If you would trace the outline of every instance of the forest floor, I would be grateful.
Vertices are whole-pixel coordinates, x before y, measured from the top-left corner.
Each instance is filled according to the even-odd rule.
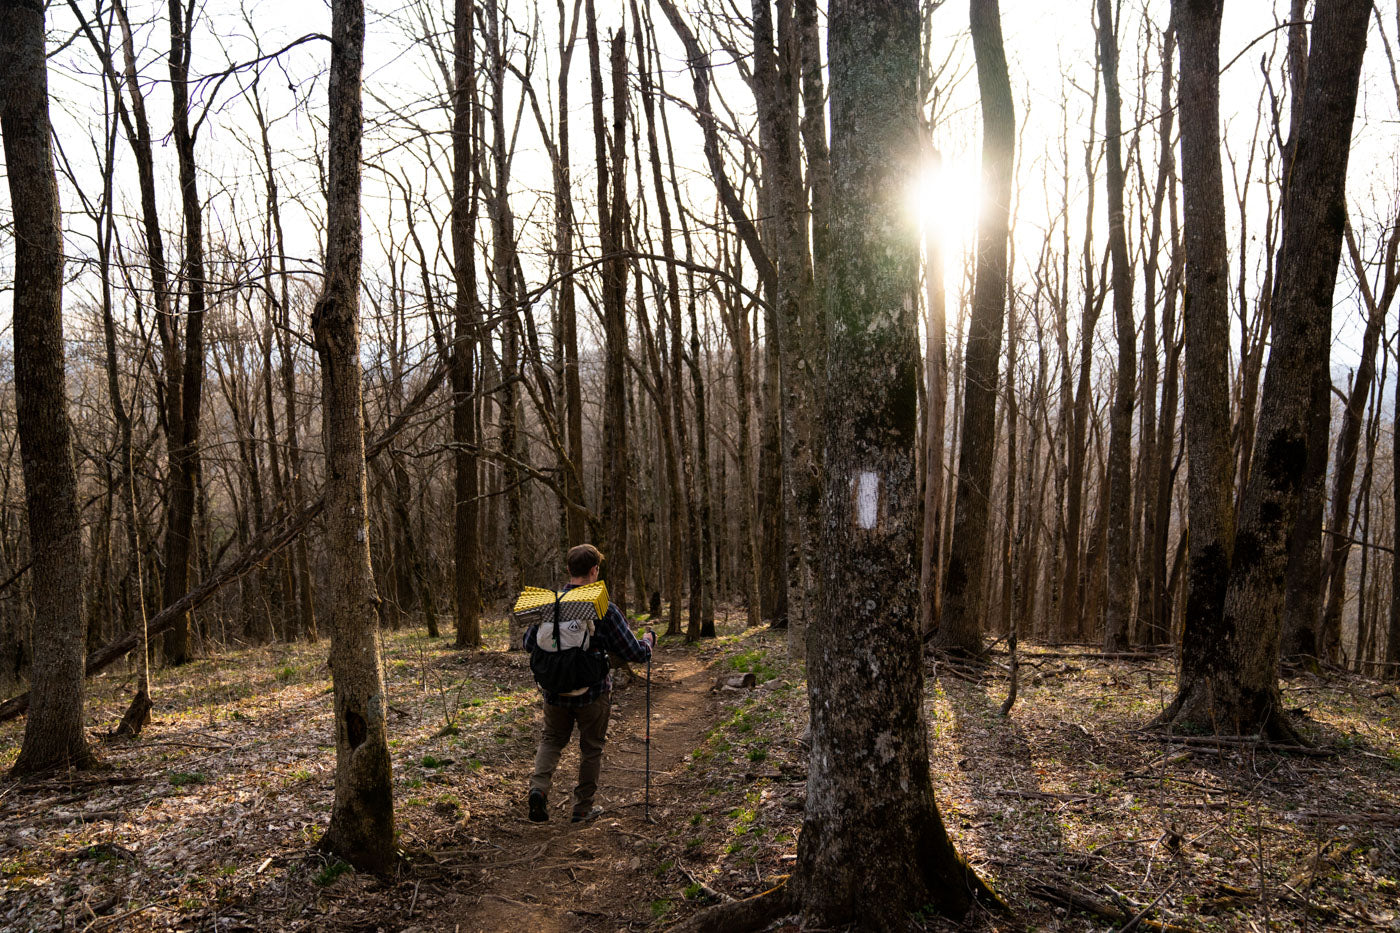
[[[0,780],[0,930],[152,930],[506,931],[661,930],[716,899],[756,894],[792,869],[801,821],[806,769],[806,699],[801,665],[787,662],[782,633],[733,624],[697,648],[664,638],[652,670],[651,824],[643,820],[646,691],[641,681],[616,692],[599,800],[607,812],[590,824],[567,822],[577,747],[561,761],[545,825],[526,820],[524,793],[537,737],[539,704],[524,655],[503,651],[504,627],[488,628],[489,650],[466,654],[407,630],[385,637],[385,654],[401,865],[390,878],[361,874],[314,851],[331,809],[334,764],[325,645],[279,646],[228,652],[155,677],[156,718],[138,740],[101,743],[108,771],[23,784]],[[1150,905],[1136,929],[1221,930],[1400,929],[1400,701],[1395,687],[1346,675],[1289,678],[1284,694],[1317,749],[1303,754],[1188,737],[1168,742],[1139,730],[1171,697],[1171,657],[1102,658],[1083,648],[1027,650],[1020,699],[1007,720],[997,713],[1008,684],[1003,654],[982,674],[930,663],[927,706],[937,798],[959,849],[1013,904],[1013,918],[971,917],[964,930],[1124,930]],[[95,730],[114,727],[129,698],[130,676],[113,673],[94,679],[88,705]],[[22,722],[0,725],[0,768],[12,764],[22,732]],[[718,674],[754,672],[756,688],[714,690]],[[952,923],[921,914],[909,929],[952,930]]]

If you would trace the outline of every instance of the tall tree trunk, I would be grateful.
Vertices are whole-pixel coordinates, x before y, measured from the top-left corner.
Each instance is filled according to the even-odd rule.
[[[567,459],[565,466],[565,486],[569,501],[566,505],[566,536],[570,546],[582,542],[586,533],[584,510],[582,400],[579,365],[575,294],[572,276],[574,227],[570,155],[569,76],[578,27],[580,0],[574,0],[568,39],[564,38],[564,0],[559,0],[560,60],[558,83],[558,140],[555,170],[558,273],[560,277],[558,304],[563,350],[563,389]]]
[[[327,232],[325,285],[312,316],[313,335],[322,370],[323,439],[327,469],[325,510],[328,572],[336,584],[327,591],[325,605],[331,634],[330,663],[334,692],[336,767],[334,808],[320,847],[363,870],[384,870],[394,861],[394,828],[391,763],[387,743],[386,702],[368,532],[359,331],[359,295],[361,278],[360,165],[362,132],[361,79],[365,25],[362,0],[333,0],[329,111]]]
[[[658,311],[658,342],[666,357],[664,371],[658,358],[655,376],[662,399],[658,411],[662,437],[663,458],[668,479],[668,515],[671,534],[668,549],[667,591],[669,606],[667,633],[679,634],[683,571],[688,552],[694,565],[691,574],[692,600],[699,598],[699,538],[695,498],[694,462],[689,443],[682,386],[682,350],[680,285],[675,255],[670,201],[666,194],[657,129],[651,60],[646,46],[640,10],[634,0],[632,10],[651,175],[661,227],[661,245],[665,261],[665,299]],[[639,306],[638,312],[646,328],[646,308]],[[669,352],[664,338],[669,329]]]
[[[170,422],[170,481],[165,550],[164,602],[170,606],[188,590],[190,564],[194,556],[194,525],[200,470],[198,445],[204,366],[203,322],[206,298],[202,205],[197,186],[193,136],[189,121],[188,75],[191,56],[194,7],[177,0],[169,0],[171,45],[168,59],[173,107],[173,136],[176,149],[185,234],[182,280],[187,297],[183,364],[178,376],[181,385],[179,418]],[[181,617],[165,636],[164,646],[166,663],[179,666],[191,659],[189,617]],[[177,380],[175,371],[167,371],[171,386]]]
[[[451,226],[455,284],[453,340],[450,361],[453,406],[452,421],[454,486],[453,577],[455,600],[455,645],[459,648],[477,648],[482,646],[478,498],[478,471],[474,403],[476,352],[480,315],[477,307],[474,228],[477,212],[474,179],[474,0],[456,0],[454,11],[454,73],[452,142],[453,148]],[[575,357],[574,382],[578,377]]]
[[[515,222],[509,198],[511,152],[507,150],[505,87],[506,56],[501,35],[499,0],[489,0],[485,6],[486,36],[490,60],[487,64],[491,91],[491,152],[494,174],[489,186],[487,207],[492,236],[491,272],[501,319],[501,366],[499,427],[505,489],[506,531],[499,543],[507,591],[518,592],[523,582],[524,485],[526,474],[519,464],[526,459],[520,380],[523,376],[520,313],[518,291]]]
[[[826,458],[821,566],[844,568],[839,576],[822,575],[807,665],[813,739],[807,801],[791,893],[807,925],[832,927],[856,921],[866,929],[904,929],[911,911],[930,904],[953,915],[991,894],[955,852],[936,806],[929,772],[919,631],[917,427],[917,235],[902,202],[915,174],[920,143],[917,85],[919,42],[917,2],[834,0],[830,12],[833,201],[831,217],[832,252],[826,306],[829,321],[827,385],[823,410]]]
[[[1144,329],[1142,341],[1142,400],[1140,408],[1140,452],[1138,485],[1141,490],[1142,512],[1138,576],[1137,642],[1153,645],[1164,643],[1166,636],[1159,610],[1161,582],[1157,570],[1158,504],[1164,491],[1157,479],[1159,444],[1170,450],[1171,434],[1159,437],[1157,430],[1157,389],[1159,356],[1171,351],[1166,342],[1172,339],[1163,323],[1163,348],[1158,348],[1157,321],[1158,276],[1161,267],[1162,215],[1168,181],[1174,173],[1173,133],[1175,109],[1172,105],[1175,57],[1175,24],[1170,22],[1163,36],[1160,144],[1158,172],[1152,200],[1150,229],[1145,254],[1144,289]],[[1168,277],[1175,270],[1168,258]],[[1169,302],[1173,297],[1165,292],[1164,297]]]
[[[597,19],[593,0],[586,0],[586,37],[589,50],[601,249],[604,332],[604,403],[603,500],[601,510],[604,528],[607,579],[613,599],[625,612],[629,572],[626,380],[627,331],[626,312],[626,263],[620,255],[622,223],[617,214],[625,204],[625,193],[617,189],[625,185],[625,77],[621,72],[625,67],[625,46],[620,32],[614,36],[611,60],[614,82],[614,129],[611,135],[612,162],[608,158],[608,129],[604,114],[604,96]]]
[[[1329,366],[1316,372],[1310,400],[1309,452],[1302,486],[1299,517],[1292,530],[1282,622],[1281,656],[1291,663],[1297,663],[1319,671],[1318,659],[1324,655],[1319,627],[1322,621],[1325,578],[1322,541],[1327,492],[1327,472],[1332,415],[1332,380]],[[1308,39],[1307,0],[1291,0],[1286,62],[1290,96],[1290,137],[1283,146],[1280,176],[1286,186],[1295,153],[1307,77]],[[1241,419],[1249,418],[1250,432],[1242,439],[1240,457],[1245,478],[1253,443],[1253,417],[1267,334],[1260,334],[1245,385],[1250,391],[1247,408],[1241,405]],[[1266,249],[1276,249],[1271,225]],[[1271,269],[1266,269],[1265,286],[1271,286]],[[1263,303],[1267,306],[1272,297],[1272,290]]]
[[[778,0],[778,27],[775,34],[771,0],[753,0],[754,88],[760,133],[764,186],[771,209],[769,224],[777,270],[778,360],[781,391],[783,461],[786,468],[787,510],[792,558],[786,557],[790,580],[796,581],[799,600],[796,614],[790,614],[789,655],[797,658],[805,655],[805,622],[812,603],[804,557],[816,535],[820,471],[813,438],[819,391],[814,366],[819,330],[812,319],[813,279],[807,231],[808,215],[801,168],[796,67],[792,0]]]
[[[1283,710],[1276,676],[1290,530],[1298,516],[1310,434],[1310,396],[1319,367],[1326,370],[1331,336],[1331,307],[1345,219],[1344,185],[1370,4],[1364,0],[1335,0],[1319,4],[1314,21],[1307,82],[1283,210],[1283,237],[1273,309],[1273,338],[1248,481],[1242,500],[1227,590],[1220,617],[1187,618],[1196,628],[1195,653],[1184,652],[1177,699],[1163,716],[1174,725],[1238,735],[1255,731],[1292,739],[1297,737]],[[1201,567],[1192,566],[1192,585]]]
[[[762,554],[757,563],[761,571],[760,590],[763,617],[780,629],[788,624],[787,525],[784,515],[784,469],[782,457],[782,416],[780,374],[781,318],[777,311],[777,269],[759,239],[759,235],[729,177],[721,155],[718,130],[710,100],[710,61],[672,0],[656,0],[687,52],[706,159],[720,202],[756,266],[764,297],[763,410],[760,425],[760,439],[758,508]],[[765,193],[760,189],[760,206],[764,206]]]
[[[698,463],[699,517],[700,536],[698,542],[701,571],[698,588],[699,596],[693,603],[691,627],[698,625],[698,637],[715,638],[714,616],[715,557],[713,537],[712,502],[708,439],[709,434],[705,384],[701,363],[701,352],[695,291],[692,287],[688,308],[691,333],[687,363],[691,376],[696,422],[696,458]]]
[[[1364,262],[1349,225],[1345,234],[1350,258],[1355,270],[1368,316],[1363,336],[1360,360],[1346,404],[1336,446],[1331,513],[1321,569],[1327,582],[1327,597],[1321,623],[1322,656],[1335,661],[1339,654],[1343,607],[1345,602],[1348,559],[1350,555],[1350,507],[1364,412],[1376,375],[1376,355],[1388,306],[1394,294],[1393,286],[1378,299],[1371,291]]]
[[[102,320],[108,394],[114,417],[118,427],[118,447],[123,519],[131,582],[125,595],[127,612],[139,637],[135,692],[131,702],[116,731],[118,735],[137,736],[149,721],[152,704],[150,693],[148,633],[141,551],[137,528],[138,512],[135,490],[132,420],[121,393],[119,376],[110,274],[111,249],[115,236],[115,209],[113,200],[116,127],[115,121],[107,141],[102,208],[97,234],[101,288]]]
[[[927,423],[925,433],[923,523],[920,584],[921,600],[921,633],[927,638],[936,631],[941,617],[941,546],[943,522],[944,467],[948,371],[946,305],[942,244],[938,230],[931,228],[924,230],[924,273],[927,314],[925,358]],[[941,155],[929,142],[929,172],[941,171]],[[926,127],[925,132],[931,135],[932,127]]]
[[[1228,319],[1226,287],[1227,268],[1219,119],[1219,37],[1223,0],[1174,0],[1173,12],[1180,38],[1181,72],[1179,100],[1191,102],[1181,110],[1182,161],[1185,229],[1184,332],[1186,355],[1185,431],[1189,455],[1188,494],[1189,524],[1185,618],[1177,700],[1160,721],[1170,722],[1180,707],[1182,697],[1198,690],[1227,663],[1220,648],[1223,605],[1234,541],[1233,460],[1231,455],[1227,363]]]
[[[1105,142],[1107,153],[1106,173],[1114,319],[1118,346],[1118,361],[1114,397],[1112,402],[1107,470],[1108,496],[1107,533],[1107,589],[1103,643],[1106,651],[1118,651],[1127,648],[1131,623],[1134,570],[1132,556],[1132,414],[1135,396],[1136,364],[1136,334],[1132,303],[1132,271],[1128,253],[1124,216],[1124,172],[1122,152],[1121,100],[1119,91],[1117,33],[1110,0],[1097,0],[1098,44],[1105,94]]]
[[[1392,537],[1391,588],[1387,645],[1384,657],[1386,664],[1385,675],[1392,679],[1400,680],[1400,470],[1393,467],[1392,490],[1392,516],[1393,533]],[[1400,464],[1400,431],[1392,427],[1392,464]],[[1392,411],[1400,412],[1400,379],[1397,380]],[[1400,350],[1397,350],[1397,375],[1400,375]],[[1393,275],[1394,265],[1393,260],[1391,266]]]
[[[267,192],[267,204],[272,237],[268,249],[276,248],[279,291],[277,300],[278,326],[269,325],[269,330],[276,331],[286,430],[286,450],[289,477],[286,485],[290,491],[290,512],[295,515],[306,501],[305,480],[302,469],[296,394],[296,379],[293,343],[291,337],[290,287],[285,240],[280,211],[280,201],[267,122],[254,86],[253,98],[261,137]],[[300,536],[293,546],[290,562],[294,571],[297,596],[296,625],[288,625],[289,632],[296,632],[314,644],[318,637],[315,613],[314,586],[306,540]],[[272,372],[267,373],[269,448],[275,450],[276,440],[271,404]],[[270,339],[265,352],[270,364]]]
[[[43,5],[9,2],[0,7],[0,121],[13,221],[14,269],[12,321],[15,395],[31,558],[31,590],[35,620],[32,637],[31,704],[20,752],[10,774],[17,776],[97,764],[84,734],[84,603],[81,536],[76,477],[67,411],[62,320],[63,250],[59,204],[50,135]]]
[[[985,203],[979,217],[976,273],[966,354],[962,416],[963,421],[952,544],[944,584],[942,614],[934,643],[940,649],[975,655],[982,652],[980,622],[985,610],[981,598],[988,533],[988,519],[995,454],[995,417],[1002,335],[1007,295],[1007,260],[1010,206],[1014,167],[1015,115],[1003,42],[998,0],[971,0],[971,25],[981,98],[983,125],[982,167]]]

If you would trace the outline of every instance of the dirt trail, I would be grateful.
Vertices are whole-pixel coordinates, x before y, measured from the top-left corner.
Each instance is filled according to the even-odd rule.
[[[605,813],[589,824],[569,823],[569,797],[578,772],[577,732],[556,770],[548,823],[536,824],[527,820],[525,801],[530,762],[524,761],[510,774],[519,787],[518,803],[506,812],[483,817],[471,830],[480,843],[476,860],[459,866],[467,877],[430,917],[417,920],[421,930],[483,931],[564,931],[614,929],[650,919],[645,891],[653,870],[650,844],[660,838],[674,805],[669,781],[717,718],[718,704],[710,690],[714,680],[707,664],[690,652],[658,649],[652,666],[651,727],[651,816],[654,826],[643,822],[646,686],[642,680],[615,692],[597,804]]]

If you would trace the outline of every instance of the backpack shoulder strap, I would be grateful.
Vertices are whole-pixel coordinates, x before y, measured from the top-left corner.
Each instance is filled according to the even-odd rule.
[[[556,652],[560,650],[560,605],[562,594],[556,591],[556,595],[554,607],[553,632],[554,644]]]

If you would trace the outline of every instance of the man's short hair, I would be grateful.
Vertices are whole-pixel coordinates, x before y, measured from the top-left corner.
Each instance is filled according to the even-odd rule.
[[[584,577],[596,566],[600,565],[603,560],[603,555],[596,547],[590,544],[579,544],[570,549],[566,558],[566,564],[571,577],[576,578]]]

